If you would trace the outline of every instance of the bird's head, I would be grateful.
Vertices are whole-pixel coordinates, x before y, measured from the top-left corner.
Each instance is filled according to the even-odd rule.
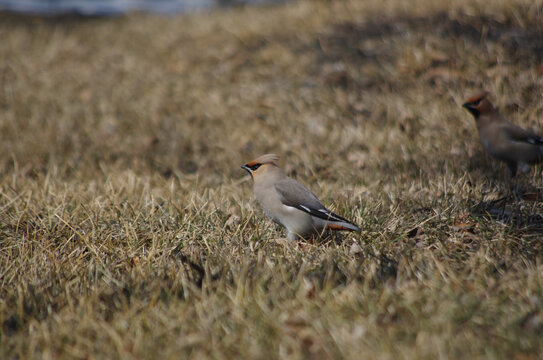
[[[494,108],[487,98],[489,93],[485,91],[472,97],[465,102],[462,106],[468,110],[476,119],[482,114],[489,112]]]
[[[271,167],[277,167],[276,163],[279,159],[279,156],[274,154],[265,154],[251,161],[246,164],[241,166],[244,170],[248,171],[253,179],[260,174],[263,173]]]

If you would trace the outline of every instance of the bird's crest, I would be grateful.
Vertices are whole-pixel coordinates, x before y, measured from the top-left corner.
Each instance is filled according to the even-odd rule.
[[[264,165],[262,164],[267,164],[269,163],[277,166],[276,162],[279,160],[279,156],[275,154],[265,154],[255,159],[248,163],[246,164],[250,167],[259,164]]]
[[[483,112],[487,114],[494,111],[493,106],[487,98],[489,94],[488,92],[484,91],[472,97],[465,102],[462,106],[468,110],[472,114],[477,121]]]
[[[490,92],[484,91],[480,93],[474,96],[473,96],[466,101],[466,103],[474,103],[480,100],[485,99],[488,97],[489,93]]]

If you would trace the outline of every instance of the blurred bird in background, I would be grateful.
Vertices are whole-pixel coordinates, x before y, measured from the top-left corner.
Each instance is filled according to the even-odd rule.
[[[518,169],[524,172],[530,171],[530,166],[543,161],[543,138],[510,122],[497,111],[488,99],[489,92],[483,92],[467,100],[463,105],[475,118],[478,131],[481,142],[484,148],[490,155],[506,164],[512,179],[516,174]]]

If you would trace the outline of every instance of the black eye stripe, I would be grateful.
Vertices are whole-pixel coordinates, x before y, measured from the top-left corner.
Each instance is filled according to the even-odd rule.
[[[258,169],[262,164],[258,163],[254,165],[249,167],[252,171],[254,171]]]

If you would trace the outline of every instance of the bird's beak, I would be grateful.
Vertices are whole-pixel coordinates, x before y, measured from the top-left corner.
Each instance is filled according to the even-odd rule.
[[[466,108],[474,117],[477,121],[478,117],[479,119],[480,111],[470,103],[468,102],[467,102],[463,104],[462,107]]]
[[[251,170],[247,164],[243,165],[240,167],[245,170],[250,174],[251,178],[253,178],[253,175]]]

